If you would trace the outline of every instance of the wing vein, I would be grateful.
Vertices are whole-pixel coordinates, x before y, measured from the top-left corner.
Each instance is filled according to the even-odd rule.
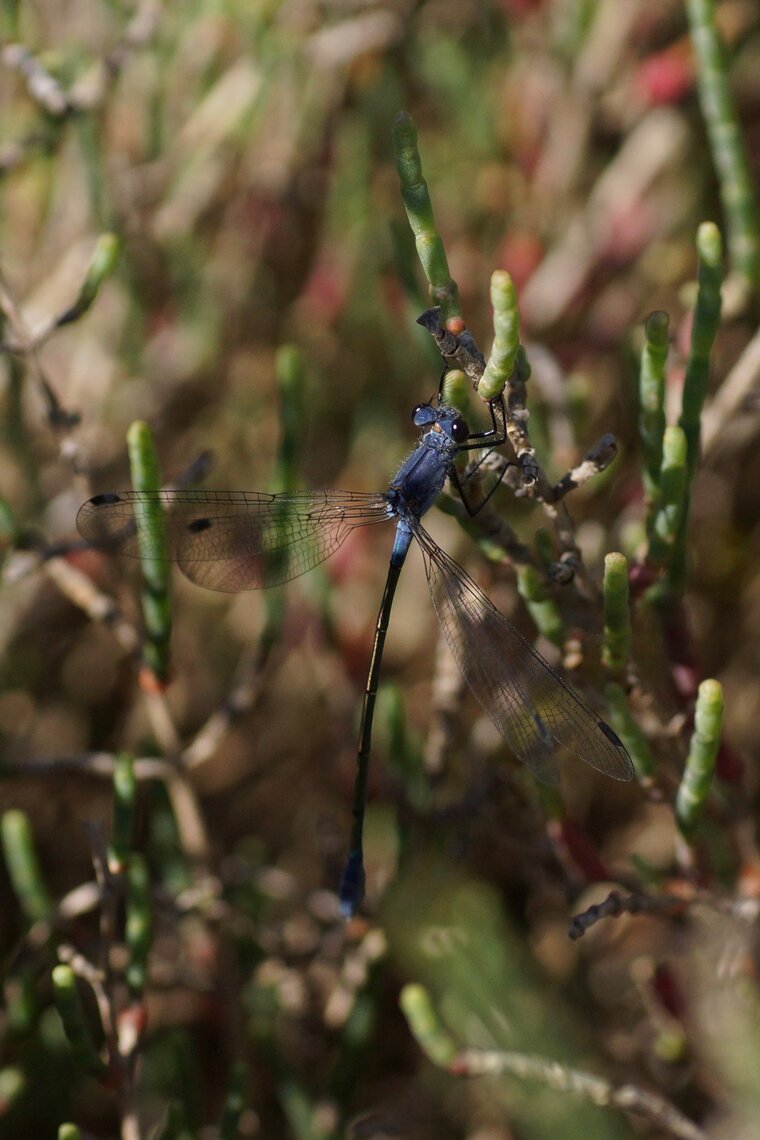
[[[280,584],[305,573],[334,553],[354,528],[386,521],[393,513],[384,495],[334,490],[277,495],[254,492],[222,492],[179,489],[148,494],[134,491],[96,496],[83,506],[76,519],[82,537],[100,549],[133,557],[166,557],[177,562],[185,575],[196,584],[213,589],[232,592]],[[159,506],[164,512],[166,551],[151,545],[151,535],[146,522],[146,507]]]
[[[464,570],[439,547],[418,523],[413,530],[422,550],[433,604],[450,648],[470,688],[520,760],[528,766],[540,780],[556,783],[558,772],[554,754],[557,744],[612,779],[626,780],[633,777],[632,761],[614,733],[495,606]]]

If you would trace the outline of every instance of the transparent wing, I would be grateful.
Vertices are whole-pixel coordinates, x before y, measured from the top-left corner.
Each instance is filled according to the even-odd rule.
[[[393,513],[384,495],[333,490],[276,495],[255,492],[167,491],[150,494],[134,492],[100,494],[84,504],[77,515],[77,528],[86,540],[104,551],[137,557],[175,560],[190,581],[210,589],[232,592],[280,584],[301,575],[334,553],[355,527],[386,521]],[[165,512],[166,548],[153,540],[147,517],[157,506]]]
[[[436,613],[453,654],[472,691],[519,758],[540,780],[556,784],[559,774],[554,753],[558,745],[606,775],[619,780],[629,780],[635,775],[629,755],[613,730],[597,716],[491,602],[464,570],[439,548],[419,524],[414,532],[423,552],[427,577]]]

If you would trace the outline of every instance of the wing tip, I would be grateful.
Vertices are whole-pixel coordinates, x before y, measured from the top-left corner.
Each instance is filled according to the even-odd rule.
[[[630,756],[624,744],[612,727],[600,718],[597,722],[597,727],[617,751],[622,767],[620,774],[613,772],[608,773],[612,778],[624,781],[629,781],[635,778],[635,770]]]

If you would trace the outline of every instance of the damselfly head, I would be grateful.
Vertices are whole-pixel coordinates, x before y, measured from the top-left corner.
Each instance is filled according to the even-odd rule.
[[[426,403],[422,403],[415,406],[412,413],[413,424],[418,427],[430,427],[436,431],[441,432],[457,443],[462,443],[469,437],[469,428],[467,423],[456,409],[443,405],[436,407]]]
[[[465,443],[470,434],[469,426],[466,421],[456,409],[450,407],[442,406],[437,410],[436,421],[440,430],[457,444]]]

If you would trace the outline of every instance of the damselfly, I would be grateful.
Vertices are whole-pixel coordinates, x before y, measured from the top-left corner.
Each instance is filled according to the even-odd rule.
[[[557,782],[558,772],[555,753],[558,746],[615,780],[627,780],[633,777],[633,765],[620,739],[499,611],[467,573],[447,555],[421,525],[421,519],[443,489],[448,476],[462,492],[454,461],[460,452],[499,445],[505,441],[503,399],[490,402],[491,429],[473,434],[458,411],[444,404],[439,393],[437,404],[417,404],[411,417],[422,433],[415,451],[404,461],[384,494],[333,490],[279,494],[190,490],[98,494],[81,507],[76,522],[83,537],[102,550],[134,556],[171,558],[191,581],[207,588],[231,592],[277,585],[301,575],[334,553],[355,528],[395,519],[395,537],[376,627],[359,731],[350,847],[340,886],[341,909],[347,917],[354,914],[364,894],[363,831],[372,727],[383,651],[397,581],[413,538],[421,549],[433,604],[448,644],[470,688],[518,758],[542,781]],[[145,521],[147,511],[158,502],[165,509],[166,545],[154,548]]]

